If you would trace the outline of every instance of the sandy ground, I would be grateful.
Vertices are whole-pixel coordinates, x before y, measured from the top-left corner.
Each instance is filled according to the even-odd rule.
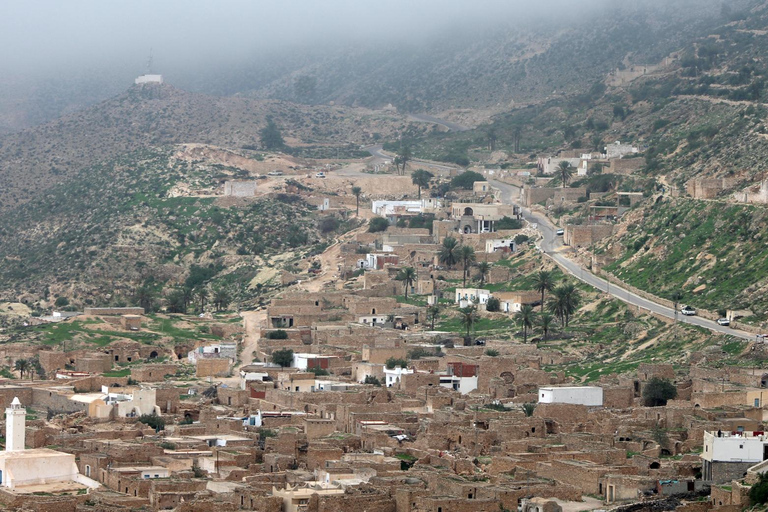
[[[29,317],[32,311],[25,305],[21,303],[11,302],[2,302],[0,305],[0,315],[10,316]]]
[[[558,499],[554,499],[562,508],[563,512],[578,512],[605,508],[603,502],[592,497],[584,496],[582,502],[572,501],[563,501]]]

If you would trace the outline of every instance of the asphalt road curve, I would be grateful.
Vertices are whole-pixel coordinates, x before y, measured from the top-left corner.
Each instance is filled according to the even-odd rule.
[[[544,216],[534,213],[527,209],[523,208],[523,216],[529,223],[536,224],[537,229],[542,233],[543,237],[538,249],[551,258],[574,277],[625,302],[671,319],[675,318],[674,309],[639,296],[620,286],[612,284],[566,257],[558,251],[563,245],[561,238],[555,234],[556,228]],[[743,331],[720,325],[715,321],[696,316],[685,316],[678,312],[677,321],[703,327],[716,332],[730,335],[747,340],[757,340],[756,335]],[[507,204],[517,204],[520,191],[518,187],[490,179],[491,184],[502,191],[502,201]]]

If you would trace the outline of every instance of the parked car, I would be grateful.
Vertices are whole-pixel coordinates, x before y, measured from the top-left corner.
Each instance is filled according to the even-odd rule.
[[[563,236],[564,234],[564,229],[557,229],[556,231],[556,235],[559,236]]]
[[[484,339],[476,339],[475,341],[475,345],[482,346],[483,346],[486,344],[486,340]]]
[[[319,172],[315,174],[316,179],[317,178],[325,178],[326,176],[327,175],[323,172]]]
[[[681,313],[686,316],[692,316],[696,315],[696,309],[688,305],[684,305],[681,309]]]
[[[722,326],[729,326],[730,324],[730,319],[723,317],[724,318],[719,318],[717,321],[718,324]]]
[[[268,175],[271,176],[282,176],[283,174],[283,172],[279,170],[275,170],[268,172]]]

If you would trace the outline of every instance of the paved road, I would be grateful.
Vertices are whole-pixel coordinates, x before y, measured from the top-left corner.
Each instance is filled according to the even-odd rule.
[[[408,117],[409,120],[420,122],[426,122],[436,124],[443,126],[447,128],[451,131],[458,132],[467,131],[472,128],[455,123],[441,119],[425,114],[409,114]]]
[[[374,145],[363,148],[367,151],[376,159],[378,163],[385,163],[383,162],[391,163],[395,156],[387,154],[383,150],[383,145]],[[448,165],[440,164],[429,161],[416,159],[410,161],[410,165],[417,165],[420,167],[435,169],[439,171],[449,172],[458,168],[457,167]]]
[[[623,301],[669,318],[675,318],[675,313],[673,309],[646,299],[595,275],[558,251],[564,247],[560,237],[555,235],[556,228],[542,215],[534,213],[527,209],[523,208],[523,217],[529,222],[535,224],[543,236],[540,246],[540,250],[551,258],[573,276],[586,283]],[[725,326],[720,326],[717,322],[696,316],[688,317],[678,313],[678,320],[682,322],[703,327],[719,333],[727,334],[748,340],[755,340],[755,335]],[[489,180],[492,185],[500,189],[502,193],[502,202],[509,204],[518,204],[520,188],[494,180]]]

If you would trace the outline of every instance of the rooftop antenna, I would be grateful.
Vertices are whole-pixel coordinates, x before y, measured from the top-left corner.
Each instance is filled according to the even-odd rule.
[[[152,60],[153,60],[152,53],[152,48],[150,48],[150,51],[149,56],[147,62],[147,69],[146,73],[147,75],[151,74]]]

